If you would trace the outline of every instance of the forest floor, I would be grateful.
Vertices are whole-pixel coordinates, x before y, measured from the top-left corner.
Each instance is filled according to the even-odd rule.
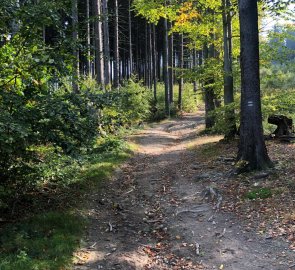
[[[162,122],[146,129],[129,139],[139,145],[137,153],[117,171],[111,181],[105,183],[103,189],[89,195],[87,211],[90,220],[84,245],[75,255],[75,270],[102,269],[142,270],[153,269],[209,269],[254,270],[258,269],[277,270],[295,269],[295,254],[294,250],[295,228],[294,194],[291,188],[295,190],[294,177],[294,145],[271,143],[269,150],[273,159],[280,158],[275,170],[244,175],[235,175],[233,163],[237,145],[218,142],[223,138],[219,136],[203,136],[199,134],[203,127],[203,113],[198,114],[187,114],[180,118]]]

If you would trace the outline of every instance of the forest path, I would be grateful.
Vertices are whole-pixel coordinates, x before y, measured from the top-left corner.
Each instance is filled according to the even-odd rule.
[[[185,115],[181,118],[167,121],[146,129],[140,133],[131,137],[140,147],[139,152],[118,170],[112,180],[106,184],[101,192],[92,194],[89,199],[91,206],[88,211],[91,222],[88,229],[85,247],[76,254],[76,263],[75,270],[103,269],[110,270],[120,269],[125,270],[143,270],[152,269],[156,270],[173,269],[205,269],[256,270],[260,269],[275,270],[285,270],[290,269],[294,263],[294,255],[287,250],[285,243],[261,237],[250,231],[246,231],[240,220],[234,215],[214,211],[212,203],[204,202],[202,192],[209,183],[202,178],[208,178],[204,164],[198,163],[198,157],[189,148],[190,144],[199,145],[219,140],[217,136],[199,137],[197,134],[204,122],[202,113],[191,115]],[[221,182],[226,176],[226,172],[219,171],[216,167],[216,172],[208,177]]]

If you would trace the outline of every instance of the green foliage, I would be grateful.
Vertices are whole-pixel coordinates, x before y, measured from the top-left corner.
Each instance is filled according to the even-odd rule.
[[[83,219],[79,216],[69,213],[50,212],[35,217],[27,221],[8,226],[1,231],[0,244],[0,270],[21,270],[28,269],[45,270],[68,269],[72,261],[72,254],[79,245],[79,241],[84,225]]]
[[[102,153],[103,152],[109,152],[122,150],[126,149],[126,142],[125,142],[117,136],[109,135],[110,136],[103,137],[98,140],[97,145],[94,150],[96,152]]]
[[[259,188],[252,190],[245,194],[245,198],[247,198],[251,200],[260,199],[266,199],[272,197],[272,191],[268,188]]]
[[[280,69],[280,66],[288,66],[290,63],[290,68],[294,69],[295,49],[294,45],[295,39],[295,27],[291,24],[280,25],[276,24],[273,30],[269,31],[267,39],[262,41],[260,46],[261,56],[261,65],[267,68],[271,64],[276,64]]]
[[[25,200],[17,203],[27,204],[25,206],[30,208],[30,219],[13,224],[8,225],[0,230],[0,270],[11,270],[36,269],[41,270],[72,269],[72,257],[73,253],[79,246],[80,242],[85,226],[85,220],[68,209],[81,204],[84,201],[85,195],[94,189],[98,190],[102,182],[106,180],[113,172],[131,153],[130,147],[124,141],[113,136],[108,137],[99,139],[90,153],[79,156],[79,159],[74,159],[64,154],[54,152],[54,147],[46,146],[39,146],[38,149],[34,149],[42,159],[42,163],[37,164],[40,171],[35,176],[43,175],[43,179],[39,179],[38,185],[34,190],[33,197],[26,193]],[[2,191],[7,197],[7,190],[2,190],[0,186],[0,197]],[[17,200],[23,200],[20,196]]]
[[[265,90],[269,89],[270,90],[276,90],[280,89],[284,90],[295,89],[295,68],[293,63],[291,61],[290,63],[286,62],[288,63],[282,65],[276,64],[270,65],[267,69],[266,67],[261,70],[262,89]]]
[[[200,92],[196,93],[193,90],[193,84],[191,83],[185,83],[184,86],[182,99],[182,103],[183,111],[186,112],[195,112],[198,110],[198,106],[202,104],[202,98]],[[164,84],[160,83],[157,86],[157,104],[152,104],[152,109],[151,120],[154,121],[158,121],[162,120],[166,118],[165,109],[165,91]],[[178,85],[174,85],[174,102],[170,105],[171,115],[172,116],[173,116],[177,115],[178,111],[177,107],[178,97],[179,92],[178,91],[179,87]]]
[[[150,91],[132,81],[126,82],[124,87],[118,91],[102,92],[92,80],[81,81],[80,93],[74,93],[68,79],[56,69],[60,66],[54,66],[55,60],[40,47],[34,45],[20,46],[22,38],[16,36],[13,40],[0,48],[0,60],[5,68],[0,69],[0,175],[1,179],[0,190],[0,208],[7,208],[14,197],[19,197],[44,182],[53,180],[58,181],[64,179],[67,185],[66,176],[73,180],[75,174],[79,169],[80,163],[79,158],[90,151],[94,146],[98,136],[114,133],[120,129],[141,121],[149,117]]]

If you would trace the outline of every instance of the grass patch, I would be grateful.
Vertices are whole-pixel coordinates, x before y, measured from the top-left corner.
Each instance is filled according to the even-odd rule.
[[[78,248],[83,235],[84,228],[87,222],[85,218],[80,215],[76,214],[85,201],[85,195],[94,190],[98,191],[104,181],[108,179],[116,168],[130,156],[135,148],[135,144],[128,144],[121,139],[109,137],[99,141],[91,153],[86,154],[77,161],[67,159],[67,166],[56,164],[58,168],[59,172],[52,172],[54,162],[51,164],[45,164],[47,172],[52,174],[52,177],[44,182],[39,184],[34,191],[29,194],[25,194],[22,200],[16,204],[18,221],[0,228],[0,270],[62,270],[71,269],[73,253]]]
[[[245,194],[245,198],[252,200],[258,199],[266,199],[272,197],[272,191],[268,188],[259,188],[248,192]]]
[[[72,261],[72,254],[79,245],[85,222],[83,218],[72,213],[49,212],[35,216],[28,220],[17,224],[10,225],[2,230],[0,240],[1,245],[0,250],[0,270],[46,270],[69,269]]]
[[[189,143],[188,148],[191,151],[197,152],[198,153],[198,157],[203,160],[210,160],[217,157],[223,153],[225,146],[226,145],[220,142],[219,141],[224,137],[220,136],[200,136],[195,139],[191,142]]]

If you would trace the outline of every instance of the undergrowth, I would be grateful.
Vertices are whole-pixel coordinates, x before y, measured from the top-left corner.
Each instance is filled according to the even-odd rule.
[[[203,103],[201,94],[193,92],[193,85],[188,83],[187,82],[184,86],[182,100],[182,111],[190,113],[198,111],[198,106]],[[165,88],[163,83],[159,83],[157,87],[157,104],[152,104],[152,110],[151,121],[158,121],[162,120],[166,118],[165,109]],[[176,116],[179,112],[177,107],[178,97],[178,85],[174,85],[173,90],[174,90],[173,101],[170,106],[170,116]]]
[[[132,154],[132,146],[128,145],[124,140],[113,136],[98,139],[96,146],[91,152],[84,155],[75,160],[64,157],[55,157],[51,151],[47,149],[48,158],[44,155],[45,150],[43,148],[43,157],[46,161],[40,170],[43,170],[46,181],[40,183],[30,194],[26,194],[16,202],[15,206],[18,216],[12,213],[17,221],[11,222],[9,212],[1,221],[8,224],[0,229],[0,270],[46,270],[71,269],[73,252],[79,247],[80,243],[87,220],[78,210],[85,200],[85,195],[94,190],[99,190],[103,182],[107,180],[118,166]]]

